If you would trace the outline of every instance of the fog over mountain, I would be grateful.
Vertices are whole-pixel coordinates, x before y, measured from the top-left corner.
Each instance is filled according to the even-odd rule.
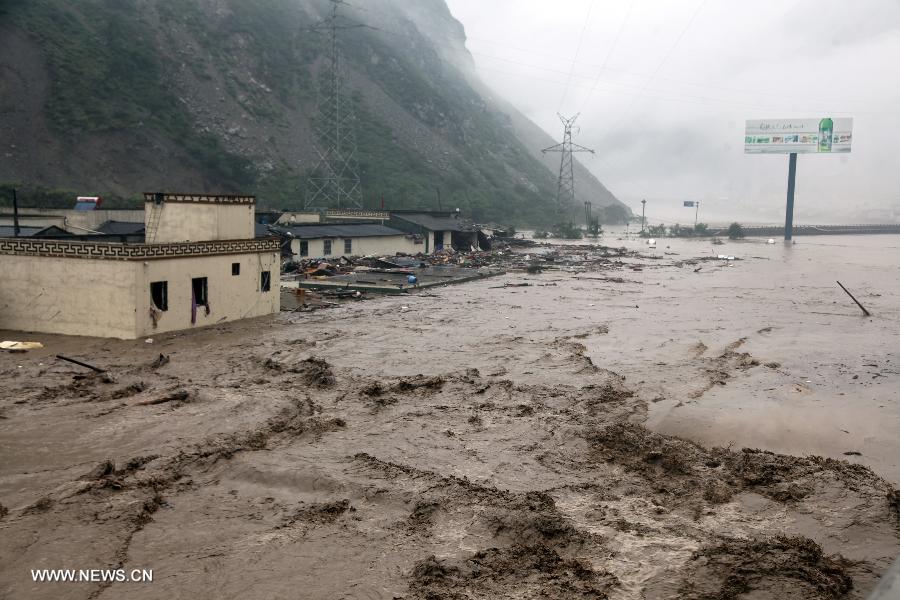
[[[795,218],[801,222],[891,221],[900,219],[900,175],[896,143],[900,122],[900,79],[895,75],[900,56],[900,3],[895,0],[821,0],[734,2],[723,0],[569,0],[553,3],[537,0],[447,0],[453,15],[463,23],[477,70],[485,83],[555,138],[563,133],[556,112],[568,115],[580,112],[577,143],[597,149],[597,156],[581,155],[582,162],[619,198],[639,214],[641,198],[646,198],[648,216],[669,221],[691,222],[693,211],[682,207],[682,200],[701,200],[701,220],[739,219],[774,223],[784,218],[788,155],[744,155],[743,147],[744,122],[752,118],[854,117],[853,153],[840,156],[799,155]]]

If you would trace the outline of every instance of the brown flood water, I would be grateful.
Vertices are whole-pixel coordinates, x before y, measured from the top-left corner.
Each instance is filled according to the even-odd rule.
[[[661,240],[657,249],[608,234],[603,244],[635,248],[659,258],[631,257],[597,271],[548,270],[534,276],[519,272],[404,298],[382,297],[320,312],[292,314],[131,342],[28,335],[47,344],[43,351],[0,356],[0,374],[6,391],[0,407],[0,598],[863,598],[900,551],[898,523],[900,432],[900,237],[800,237],[796,246],[747,241],[712,247],[708,242]],[[30,568],[115,568],[153,568],[154,583],[33,583]],[[112,375],[81,378],[82,370],[52,359],[59,352],[109,367]],[[874,315],[866,319],[833,281],[840,279]],[[741,261],[695,261],[719,253]]]

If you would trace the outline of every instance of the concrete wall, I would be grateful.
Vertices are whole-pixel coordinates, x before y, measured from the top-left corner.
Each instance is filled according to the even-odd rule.
[[[70,209],[19,208],[21,226],[40,226],[44,227],[54,225],[76,234],[84,234],[95,230],[108,220],[123,222],[144,222],[144,210],[127,210],[115,209],[111,210],[77,211]],[[12,208],[3,208],[4,216],[0,217],[0,225],[13,225]]]
[[[0,329],[7,329],[91,336],[115,337],[127,339],[135,337],[135,290],[137,269],[141,263],[126,261],[24,256],[0,255],[0,271],[3,275],[3,282],[0,286]]]
[[[144,210],[111,210],[77,211],[72,210],[70,211],[65,211],[65,222],[62,227],[72,233],[83,234],[95,229],[107,221],[132,222],[139,223],[144,220]]]
[[[142,337],[164,332],[185,329],[275,313],[280,310],[280,256],[275,252],[271,253],[164,259],[137,262],[136,336]],[[168,310],[160,313],[155,329],[150,315],[151,301],[150,283],[157,281],[168,281]],[[207,316],[204,306],[197,306],[196,324],[191,323],[192,278],[207,277],[210,311]],[[270,292],[261,292],[260,285],[262,271],[270,271]],[[232,263],[240,264],[240,275],[232,275]]]
[[[25,215],[19,214],[19,223],[20,227],[41,227],[56,226],[62,228],[65,226],[65,218],[61,217],[32,215]],[[11,214],[8,216],[4,215],[0,217],[0,225],[11,226],[15,225],[15,219]]]
[[[316,223],[322,221],[318,212],[285,212],[280,216],[276,222],[276,225],[289,226],[298,223]]]
[[[352,251],[349,255],[344,252],[345,238],[330,238],[332,242],[332,252],[326,256],[324,252],[324,238],[311,239],[307,240],[309,251],[307,256],[300,256],[300,239],[291,240],[291,248],[295,259],[306,258],[336,258],[342,256],[392,255],[398,253],[414,254],[425,251],[424,243],[417,244],[411,239],[404,235],[395,235],[393,236],[380,236],[351,238]]]
[[[255,206],[251,204],[200,202],[167,202],[157,205],[149,201],[145,205],[145,227],[149,228],[156,211],[160,211],[154,239],[147,241],[154,243],[219,240],[250,239],[254,238]]]

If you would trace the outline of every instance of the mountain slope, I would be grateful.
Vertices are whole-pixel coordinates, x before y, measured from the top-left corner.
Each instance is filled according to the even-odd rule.
[[[0,181],[131,196],[146,189],[256,192],[263,206],[301,207],[305,192],[305,176],[315,163],[314,103],[325,40],[310,29],[331,6],[320,0],[89,0],[0,0],[0,140]],[[478,219],[537,224],[551,221],[556,177],[534,153],[553,141],[508,104],[493,100],[473,75],[462,26],[450,14],[443,0],[370,0],[362,9],[344,9],[350,17],[373,27],[342,32],[347,84],[357,115],[357,140],[366,206],[414,207],[437,208],[437,187],[445,208],[458,206]],[[616,201],[600,183],[581,170],[576,187],[600,206]]]

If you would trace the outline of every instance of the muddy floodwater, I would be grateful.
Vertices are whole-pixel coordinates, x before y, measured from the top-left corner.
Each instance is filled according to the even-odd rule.
[[[900,551],[900,248],[900,236],[804,237],[794,245],[753,240],[713,245],[707,241],[659,240],[655,248],[612,232],[599,242],[641,253],[579,263],[604,253],[583,243],[516,250],[544,268],[537,274],[515,269],[501,276],[401,297],[386,297],[153,338],[153,343],[0,332],[3,338],[42,341],[45,349],[0,358],[0,598],[310,598],[314,599],[613,598],[618,599],[865,598]],[[153,569],[153,582],[45,583],[32,581],[31,569]],[[109,369],[101,375],[57,360],[60,353]],[[867,318],[834,281],[840,280],[872,314]]]

